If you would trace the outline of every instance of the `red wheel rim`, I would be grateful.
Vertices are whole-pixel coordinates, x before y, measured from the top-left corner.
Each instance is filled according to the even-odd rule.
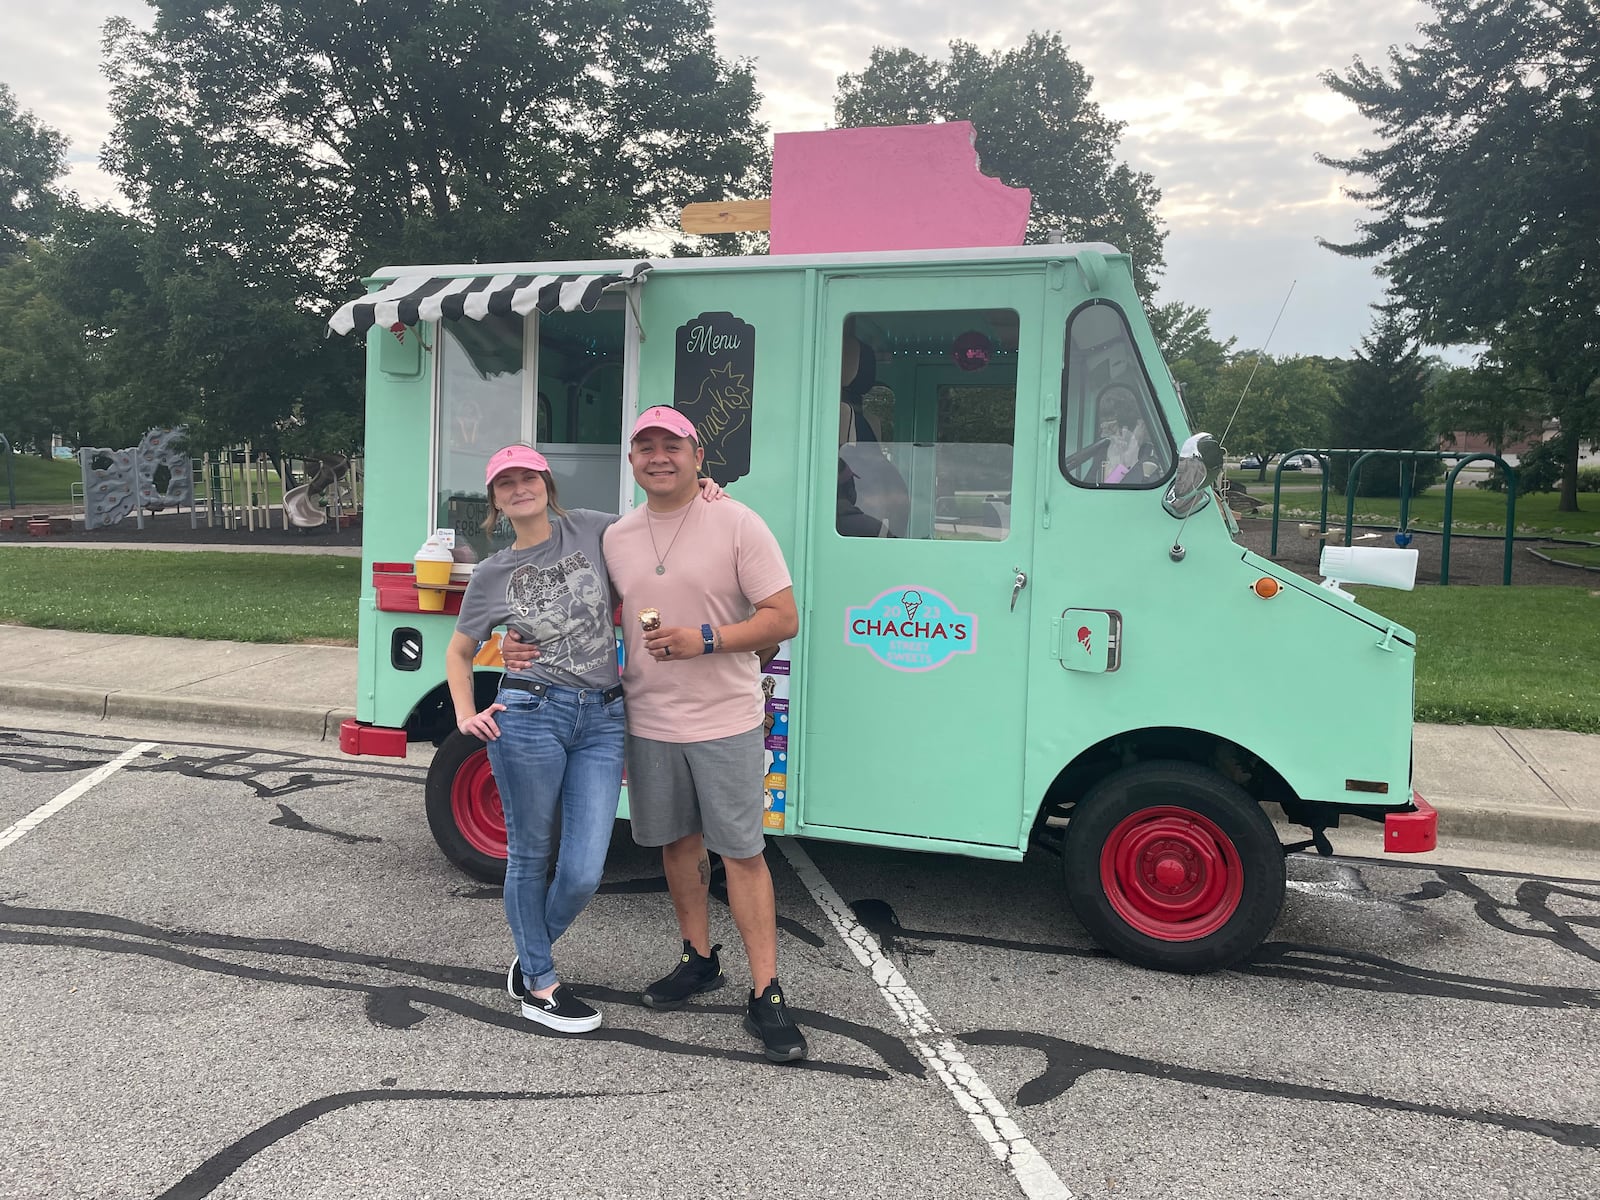
[[[1101,883],[1107,899],[1118,915],[1138,932],[1163,941],[1190,941],[1206,937],[1223,927],[1238,909],[1243,887],[1243,868],[1238,852],[1226,834],[1213,821],[1187,808],[1159,806],[1141,810],[1120,821],[1107,838],[1100,857]]]
[[[465,760],[454,776],[451,793],[452,812],[457,829],[474,849],[491,857],[502,859],[507,858],[507,835],[500,797],[486,750],[478,749]]]

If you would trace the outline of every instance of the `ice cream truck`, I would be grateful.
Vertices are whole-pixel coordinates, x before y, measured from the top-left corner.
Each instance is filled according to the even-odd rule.
[[[1246,956],[1269,932],[1283,903],[1286,852],[1315,845],[1348,817],[1379,822],[1394,853],[1432,848],[1435,814],[1411,788],[1414,634],[1354,600],[1340,582],[1410,583],[1404,551],[1347,551],[1319,584],[1242,548],[1219,492],[1221,448],[1192,424],[1144,317],[1127,258],[1107,245],[1044,244],[772,253],[750,257],[406,267],[381,270],[331,324],[367,341],[366,495],[357,713],[340,737],[346,753],[396,755],[417,741],[435,744],[425,808],[439,848],[466,873],[491,881],[504,875],[505,829],[484,745],[454,729],[443,656],[472,564],[497,546],[485,532],[484,462],[509,441],[535,443],[550,461],[563,504],[619,512],[638,502],[622,439],[637,411],[673,403],[697,425],[710,477],[766,519],[794,576],[801,629],[764,669],[769,771],[762,785],[769,833],[1016,862],[1037,847],[1059,855],[1072,908],[1097,942],[1133,963],[1182,971],[1212,970]],[[1307,660],[1318,662],[1318,688],[1279,705],[1237,663]],[[449,583],[419,586],[415,554],[430,536],[455,543]],[[501,669],[494,638],[479,653],[478,694],[487,704]],[[1304,842],[1284,846],[1272,818],[1308,829]]]

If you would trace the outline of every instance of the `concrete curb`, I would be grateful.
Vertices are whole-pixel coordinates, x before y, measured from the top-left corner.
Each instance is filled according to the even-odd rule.
[[[1444,801],[1438,806],[1441,839],[1445,836],[1497,843],[1509,842],[1579,850],[1600,850],[1600,821],[1585,813],[1545,806],[1538,807],[1465,805]]]
[[[342,721],[356,717],[353,709],[271,704],[237,699],[97,689],[29,682],[25,694],[11,697],[8,702],[21,707],[86,714],[101,720],[172,722],[242,729],[261,728],[324,741],[337,741]]]

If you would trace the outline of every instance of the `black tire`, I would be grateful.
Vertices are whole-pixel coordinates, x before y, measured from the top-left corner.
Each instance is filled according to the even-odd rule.
[[[1064,860],[1068,898],[1076,914],[1098,943],[1129,963],[1162,970],[1195,973],[1226,968],[1252,952],[1270,932],[1281,910],[1285,889],[1284,854],[1270,820],[1245,790],[1215,771],[1182,761],[1157,761],[1123,768],[1101,780],[1075,807],[1066,829]]]
[[[426,813],[433,838],[448,860],[473,878],[492,884],[502,884],[507,873],[503,818],[498,817],[498,791],[488,792],[494,785],[488,767],[484,741],[454,730],[439,747],[429,767],[425,795]],[[494,834],[498,820],[498,847]]]

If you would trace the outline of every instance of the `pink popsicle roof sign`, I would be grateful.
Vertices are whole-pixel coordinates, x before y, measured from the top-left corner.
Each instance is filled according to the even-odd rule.
[[[773,254],[930,249],[1022,245],[1032,194],[982,174],[974,147],[976,134],[970,122],[957,121],[930,125],[852,128],[777,134],[774,145],[769,253]]]

